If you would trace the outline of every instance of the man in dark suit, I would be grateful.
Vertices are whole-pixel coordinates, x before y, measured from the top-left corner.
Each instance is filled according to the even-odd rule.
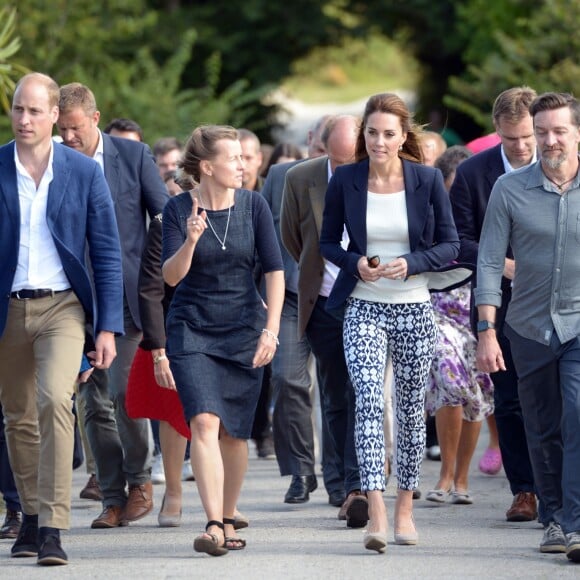
[[[280,217],[285,177],[288,170],[301,161],[295,161],[271,166],[261,191],[272,212],[277,237],[280,244],[284,266],[285,280],[285,297],[279,331],[280,346],[271,364],[274,406],[273,419],[273,436],[278,466],[282,476],[293,476],[284,499],[285,503],[296,504],[309,502],[310,493],[318,487],[315,471],[314,434],[312,420],[311,379],[308,368],[311,350],[305,336],[298,336],[298,268],[294,258],[288,254],[281,241]],[[344,500],[343,484],[338,474],[338,460],[333,453],[333,446],[328,443],[327,429],[323,421],[322,432],[322,459],[325,481],[337,481],[336,489],[329,488],[329,503],[339,508]],[[320,117],[308,134],[307,143],[309,158],[319,157],[326,152],[320,137],[329,116]]]
[[[501,139],[501,143],[472,157],[459,165],[450,193],[457,229],[461,240],[460,261],[476,263],[481,232],[489,198],[495,181],[506,172],[528,165],[536,160],[536,148],[532,120],[528,109],[536,94],[529,87],[517,87],[505,91],[498,96],[494,104],[493,119],[496,130]],[[531,521],[537,518],[537,506],[534,490],[534,482],[517,388],[517,378],[508,341],[503,332],[504,319],[511,296],[511,282],[514,276],[515,264],[511,250],[505,258],[504,276],[502,280],[502,306],[498,309],[495,325],[497,336],[504,354],[507,370],[491,374],[494,386],[495,414],[503,463],[514,499],[506,514],[507,521]]]
[[[59,86],[47,75],[32,73],[23,77],[17,85],[12,106],[12,124],[15,140],[0,149],[0,205],[4,218],[0,232],[0,399],[3,408],[10,459],[24,514],[21,529],[11,551],[12,557],[38,556],[38,565],[66,564],[68,559],[61,546],[59,529],[68,529],[70,520],[74,419],[72,411],[72,397],[82,358],[86,323],[91,323],[95,335],[93,365],[101,371],[109,367],[116,355],[115,335],[123,332],[121,254],[115,216],[109,188],[96,162],[52,141],[51,134],[58,115]],[[87,244],[91,263],[91,274],[86,264]]]
[[[332,118],[326,124],[322,139],[328,155],[300,163],[287,172],[284,190],[280,225],[283,244],[298,264],[298,337],[305,335],[315,357],[317,366],[323,418],[327,423],[335,454],[339,457],[339,485],[346,497],[339,513],[339,519],[346,519],[348,527],[363,527],[368,519],[367,499],[360,492],[360,478],[354,445],[354,393],[349,380],[344,354],[342,335],[342,321],[326,310],[325,305],[339,270],[324,260],[320,252],[319,243],[325,196],[329,180],[336,167],[354,161],[355,149],[359,121],[356,117],[345,115]],[[329,484],[325,477],[327,488]]]
[[[99,115],[93,93],[85,86],[76,82],[60,88],[58,129],[65,145],[95,159],[102,169],[110,188],[117,218],[123,265],[124,307],[124,335],[116,340],[118,356],[108,373],[94,372],[88,382],[79,386],[79,395],[83,400],[85,408],[85,427],[97,469],[97,477],[104,497],[102,513],[92,523],[92,528],[112,528],[142,518],[153,509],[153,498],[151,478],[152,440],[150,424],[147,419],[132,419],[127,416],[125,405],[125,395],[130,367],[142,334],[138,303],[138,273],[146,236],[146,213],[152,219],[161,212],[168,198],[167,192],[148,147],[141,143],[104,134],[98,129]],[[124,489],[128,483],[128,494]]]

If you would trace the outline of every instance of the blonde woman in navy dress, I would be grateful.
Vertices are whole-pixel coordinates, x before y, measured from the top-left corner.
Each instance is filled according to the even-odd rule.
[[[234,514],[247,466],[249,438],[261,386],[262,367],[271,361],[275,353],[284,293],[283,265],[270,210],[259,193],[241,189],[243,168],[241,148],[236,129],[222,126],[201,126],[194,130],[186,146],[182,165],[183,171],[199,183],[199,187],[170,199],[163,214],[163,277],[170,286],[177,286],[167,317],[167,356],[192,434],[191,458],[198,489],[208,521],[205,532],[195,539],[194,550],[216,556],[245,547],[245,541],[234,534]],[[265,273],[267,308],[263,304],[253,278],[256,254]]]

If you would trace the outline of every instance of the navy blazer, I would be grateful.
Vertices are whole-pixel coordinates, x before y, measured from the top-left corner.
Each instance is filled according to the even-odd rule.
[[[148,145],[131,140],[109,136],[103,133],[104,163],[104,174],[110,189],[119,230],[123,268],[123,279],[125,295],[130,312],[136,327],[141,329],[138,294],[138,283],[140,260],[145,247],[147,232],[147,213],[151,220],[162,211],[169,196]]]
[[[358,270],[358,260],[367,253],[367,234],[366,225],[369,161],[366,159],[357,163],[338,167],[329,184],[326,194],[320,245],[322,255],[341,269],[327,303],[327,309],[339,308],[351,294],[360,278]],[[456,258],[458,254],[460,243],[453,219],[450,201],[440,171],[420,164],[402,160],[409,233],[410,253],[402,256],[407,262],[408,276],[426,272],[436,271]],[[345,224],[350,241],[346,251],[340,246]]]
[[[53,179],[49,186],[47,205],[47,223],[71,287],[84,308],[88,320],[93,322],[95,333],[105,330],[123,334],[122,269],[119,239],[111,195],[102,171],[95,161],[65,146],[55,142],[53,146]],[[21,220],[13,142],[0,147],[0,209],[3,224],[0,228],[0,337],[5,329],[11,290],[16,270],[20,244],[20,224]],[[94,291],[85,261],[87,241],[93,271]]]
[[[471,157],[463,162],[457,167],[455,179],[450,190],[450,196],[454,217],[461,243],[459,259],[477,264],[478,249],[485,214],[493,186],[499,177],[505,173],[505,169],[501,153],[501,143]],[[511,281],[503,276],[501,285],[502,295],[502,306],[496,311],[496,324],[502,327],[511,297]],[[477,318],[477,309],[472,306],[472,325],[474,329]],[[514,258],[510,247],[507,254],[507,258]]]

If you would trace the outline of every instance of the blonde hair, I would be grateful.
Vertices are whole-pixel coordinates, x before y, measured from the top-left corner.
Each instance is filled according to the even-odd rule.
[[[215,148],[216,142],[223,139],[238,140],[238,131],[234,128],[230,126],[216,125],[203,125],[194,129],[186,144],[182,159],[179,166],[184,172],[192,177],[195,182],[199,183],[201,174],[200,167],[200,161],[213,159],[217,153]]]
[[[34,81],[44,86],[48,94],[49,106],[52,107],[58,106],[59,96],[59,86],[51,77],[45,74],[37,72],[32,72],[23,76],[18,82],[15,88],[14,95],[22,85],[29,81]]]
[[[77,82],[75,82],[62,86],[60,90],[59,109],[62,113],[64,113],[80,107],[87,116],[93,115],[97,110],[96,100],[92,91],[88,87]]]

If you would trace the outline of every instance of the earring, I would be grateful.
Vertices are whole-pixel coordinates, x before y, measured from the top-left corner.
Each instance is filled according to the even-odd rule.
[[[403,149],[403,145],[400,145],[399,147],[399,151],[402,151]]]

